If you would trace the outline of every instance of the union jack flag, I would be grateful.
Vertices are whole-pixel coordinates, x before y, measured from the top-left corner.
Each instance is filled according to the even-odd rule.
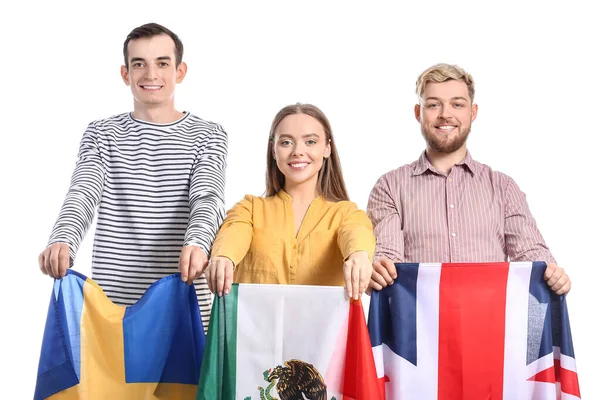
[[[452,400],[488,399],[493,400],[568,400],[581,398],[565,296],[558,296],[549,289],[543,277],[546,266],[544,262],[514,262],[510,263],[424,264],[396,264],[398,276],[394,284],[372,294],[368,324],[380,384],[385,387],[386,399],[419,400],[437,399]]]

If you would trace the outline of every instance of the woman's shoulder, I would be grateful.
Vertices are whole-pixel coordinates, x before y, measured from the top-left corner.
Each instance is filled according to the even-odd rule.
[[[277,201],[277,195],[269,196],[267,197],[263,196],[259,196],[251,194],[247,194],[237,203],[241,203],[248,202],[254,204],[264,204],[273,203],[273,202]]]
[[[342,212],[351,212],[355,211],[359,209],[356,203],[352,201],[348,200],[333,201],[325,200],[325,201],[329,206],[332,209]]]

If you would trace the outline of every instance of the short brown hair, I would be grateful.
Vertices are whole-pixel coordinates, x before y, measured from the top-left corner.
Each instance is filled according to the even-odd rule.
[[[123,45],[124,65],[128,70],[128,45],[130,41],[142,38],[149,38],[160,35],[168,35],[174,42],[175,46],[176,66],[179,66],[183,58],[183,44],[177,35],[162,25],[155,23],[147,23],[132,30],[127,37]]]
[[[472,103],[474,100],[475,88],[473,79],[471,75],[463,69],[456,65],[440,63],[433,66],[424,71],[419,77],[416,82],[416,93],[421,100],[426,86],[429,82],[435,82],[440,83],[449,80],[456,80],[465,82],[467,86],[469,95]]]
[[[275,117],[272,123],[268,141],[267,154],[266,187],[265,195],[270,196],[274,195],[284,188],[285,181],[285,177],[278,167],[273,155],[272,151],[274,144],[276,130],[278,126],[285,117],[295,114],[304,114],[315,118],[322,126],[331,149],[331,155],[324,159],[323,165],[319,173],[317,187],[319,194],[327,200],[336,202],[349,199],[346,188],[341,169],[341,165],[329,121],[323,112],[317,107],[311,104],[304,104],[298,103],[293,105],[289,105],[281,109]]]

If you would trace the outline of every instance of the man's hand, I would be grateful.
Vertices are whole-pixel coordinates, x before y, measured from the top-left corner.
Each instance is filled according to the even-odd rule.
[[[181,279],[189,285],[203,273],[208,264],[207,255],[201,247],[192,245],[183,246],[179,261],[179,270],[181,273]]]
[[[371,289],[380,290],[389,285],[392,285],[395,278],[397,278],[397,272],[396,267],[393,261],[387,258],[382,258],[373,263],[373,270],[369,286]]]
[[[344,263],[343,268],[343,272],[347,291],[349,298],[358,299],[362,294],[367,289],[371,275],[372,268],[372,264],[366,251],[356,251],[349,256]]]
[[[219,297],[230,292],[233,279],[234,264],[229,258],[221,256],[211,259],[205,274],[209,288],[212,293],[218,294]]]
[[[69,245],[65,243],[54,243],[46,248],[39,256],[38,259],[39,265],[41,272],[53,278],[60,279],[66,275],[66,271],[69,267],[70,258],[69,255]]]
[[[571,285],[570,279],[563,269],[557,265],[552,263],[547,263],[547,267],[545,271],[544,278],[548,286],[558,295],[566,294],[570,291]]]

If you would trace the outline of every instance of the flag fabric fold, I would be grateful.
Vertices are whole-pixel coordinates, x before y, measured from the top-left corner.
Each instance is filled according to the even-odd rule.
[[[214,299],[203,363],[199,381],[197,399],[208,400],[268,400],[276,398],[283,400],[292,399],[337,400],[380,400],[379,388],[370,340],[362,307],[360,301],[349,301],[342,287],[234,284],[230,294]]]
[[[396,264],[398,277],[392,285],[372,294],[370,305],[368,326],[380,385],[385,388],[386,399],[421,400],[435,399],[454,400],[488,399],[493,400],[566,400],[581,399],[565,296],[558,296],[549,289],[543,277],[546,266],[544,262],[514,262],[510,263],[428,264]]]
[[[118,306],[111,302],[97,284],[83,275],[68,269],[66,276],[55,281],[50,301],[40,356],[34,399],[108,399],[113,400],[138,398],[151,399],[195,399],[205,339],[194,286],[185,284],[178,274],[165,277],[151,285],[137,303],[128,307]]]

